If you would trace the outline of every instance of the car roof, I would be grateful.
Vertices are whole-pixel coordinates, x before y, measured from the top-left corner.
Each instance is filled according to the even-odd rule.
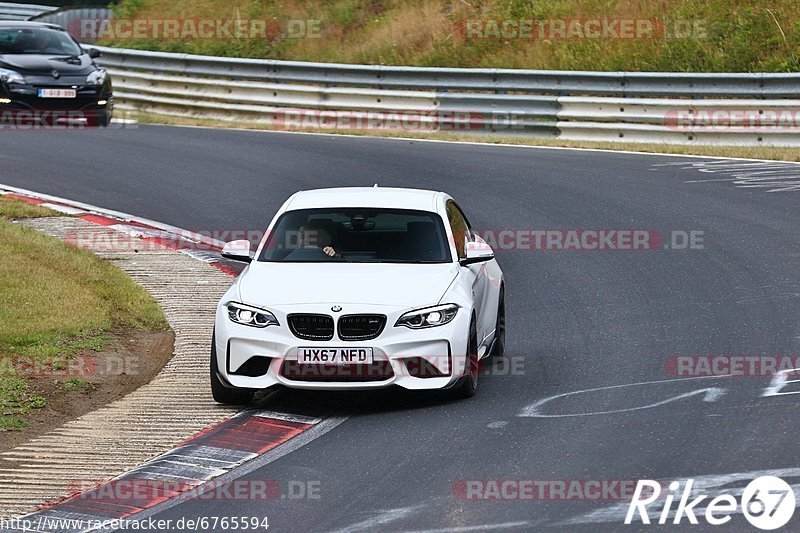
[[[340,207],[371,207],[405,209],[437,212],[437,202],[444,194],[440,192],[417,189],[382,187],[342,187],[311,190],[298,192],[287,202],[286,210]]]

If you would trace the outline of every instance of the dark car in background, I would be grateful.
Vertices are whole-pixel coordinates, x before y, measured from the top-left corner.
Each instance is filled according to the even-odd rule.
[[[33,22],[4,22],[0,23],[0,117],[13,116],[25,120],[53,123],[64,121],[84,123],[89,126],[106,126],[111,122],[113,107],[112,79],[105,70],[94,63],[94,58],[99,57],[99,52],[93,49],[85,50],[62,28],[52,24]]]

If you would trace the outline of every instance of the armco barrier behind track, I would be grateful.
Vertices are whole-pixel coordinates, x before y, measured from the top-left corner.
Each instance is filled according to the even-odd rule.
[[[260,123],[282,129],[440,131],[557,137],[568,140],[615,141],[690,144],[800,146],[800,73],[678,73],[555,71],[500,69],[471,69],[360,65],[229,58],[98,47],[103,54],[99,61],[114,76],[116,109],[237,123]],[[0,3],[0,18],[42,20],[68,26],[73,19],[101,20],[111,16],[110,9],[60,10],[47,6]]]
[[[800,113],[800,74],[713,74],[601,72],[433,68],[357,65],[229,58],[97,47],[104,53],[100,61],[114,77],[117,108],[168,115],[234,122],[256,122],[289,129],[312,127],[323,129],[382,129],[394,126],[404,130],[437,130],[543,136],[580,140],[745,145],[800,145],[800,129],[795,124]]]
[[[58,8],[52,6],[14,3],[0,3],[0,20],[26,20],[32,17],[55,10]]]

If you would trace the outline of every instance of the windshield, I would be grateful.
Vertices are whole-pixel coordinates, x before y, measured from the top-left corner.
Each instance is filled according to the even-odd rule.
[[[260,256],[259,261],[278,262],[328,262],[341,261],[363,263],[385,262],[398,263],[442,263],[451,261],[447,239],[442,220],[437,214],[423,211],[365,208],[329,208],[291,211],[282,215],[272,231]]]
[[[83,53],[81,49],[66,31],[48,28],[0,28],[0,54],[36,54],[77,56]]]

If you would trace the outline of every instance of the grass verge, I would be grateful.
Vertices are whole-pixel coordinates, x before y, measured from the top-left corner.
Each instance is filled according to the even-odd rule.
[[[65,244],[59,240],[14,223],[13,219],[59,215],[52,211],[17,200],[0,196],[0,293],[4,296],[0,310],[0,430],[17,429],[27,426],[26,413],[46,405],[46,398],[31,391],[28,378],[66,368],[72,358],[79,353],[102,350],[113,330],[166,331],[168,326],[161,309],[145,290],[133,282],[124,272],[89,252]]]
[[[118,18],[161,20],[202,19],[253,20],[273,19],[278,25],[265,35],[222,35],[216,38],[191,38],[192,32],[174,36],[141,32],[142,40],[121,34],[105,40],[105,44],[130,48],[213,55],[309,61],[426,66],[548,69],[563,70],[719,72],[791,72],[800,70],[800,13],[796,0],[771,0],[767,3],[730,0],[451,0],[119,0],[114,3]],[[637,31],[630,31],[631,24],[639,24]],[[526,20],[530,29],[521,29]]]

